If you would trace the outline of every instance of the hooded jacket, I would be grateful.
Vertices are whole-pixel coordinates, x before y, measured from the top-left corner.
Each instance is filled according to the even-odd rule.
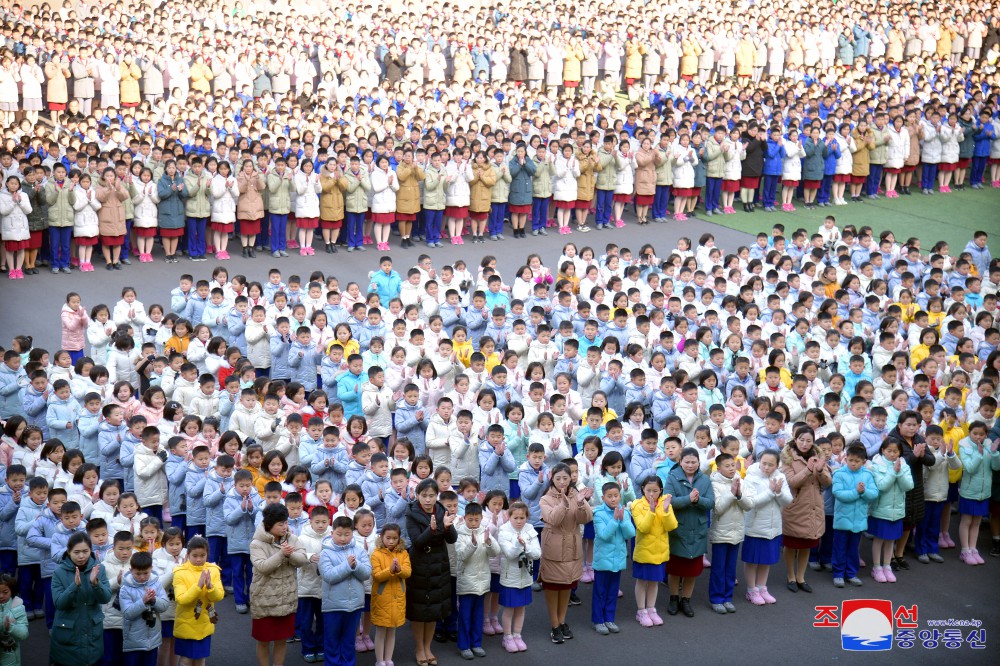
[[[322,612],[352,612],[363,608],[365,592],[364,582],[372,576],[372,568],[370,559],[364,548],[357,545],[354,540],[343,546],[336,544],[331,536],[324,539],[319,565],[319,570],[322,581]],[[356,565],[352,568],[348,562],[348,556],[354,556]]]
[[[206,528],[205,535],[209,537],[215,536],[220,537],[226,537],[225,504],[225,499],[235,483],[233,476],[221,477],[212,469],[208,473],[203,485],[203,503],[206,510],[205,524]],[[187,522],[192,523],[192,519],[189,514]]]
[[[379,627],[399,627],[405,623],[406,590],[407,580],[411,576],[412,568],[409,556],[402,539],[392,551],[384,547],[380,538],[376,543],[376,550],[371,554],[372,578],[373,585],[371,607],[372,622]],[[399,571],[395,572],[391,571],[394,558],[399,563]]]
[[[253,568],[253,578],[250,586],[251,614],[253,620],[268,617],[283,617],[295,613],[298,604],[297,583],[297,569],[308,564],[308,556],[295,535],[290,532],[280,541],[264,529],[264,524],[258,525],[249,548],[251,561]],[[287,557],[281,549],[281,543],[288,543],[294,550]]]
[[[455,556],[457,560],[457,594],[482,596],[489,591],[491,578],[490,559],[500,553],[499,540],[491,537],[487,545],[486,540],[488,529],[485,522],[473,531],[465,522],[455,528],[459,536],[455,546]]]
[[[222,600],[225,594],[221,578],[221,570],[217,565],[210,563],[200,566],[185,562],[174,569],[173,576],[174,595],[177,606],[174,624],[174,637],[198,641],[215,633],[215,624],[211,621],[209,611],[212,605]],[[201,587],[199,583],[204,570],[210,572],[210,586]]]
[[[243,498],[233,486],[226,494],[224,502],[224,518],[226,525],[227,551],[231,554],[250,554],[250,544],[255,532],[255,519],[261,505],[261,498],[258,492],[252,487],[247,498],[249,502],[249,508],[243,508]]]
[[[781,513],[783,508],[792,503],[792,497],[789,485],[780,469],[776,469],[769,476],[764,474],[757,462],[749,467],[744,481],[754,499],[753,507],[746,515],[746,535],[764,539],[773,539],[782,533]],[[774,479],[780,479],[782,483],[780,490],[776,494],[769,485]]]
[[[169,601],[156,573],[151,575],[145,583],[138,583],[130,571],[124,574],[119,593],[119,601],[123,618],[123,652],[137,651],[150,652],[162,644],[160,614],[166,612],[169,606]],[[156,619],[153,626],[149,626],[142,616],[147,610],[154,611]],[[156,596],[152,603],[145,603],[144,597],[148,589],[154,589]]]
[[[606,503],[602,502],[593,511],[595,538],[593,568],[599,571],[620,572],[626,568],[627,562],[629,543],[636,535],[636,530],[632,515],[628,508],[623,509],[623,517],[619,520],[615,518],[614,511]]]
[[[75,583],[77,568],[67,554],[60,562],[52,578],[52,599],[56,610],[50,635],[50,645],[49,660],[54,663],[73,665],[93,664],[100,660],[104,650],[103,604],[108,603],[112,597],[107,575],[93,555],[80,570],[80,586]],[[91,571],[96,567],[100,567],[96,585],[90,582]]]

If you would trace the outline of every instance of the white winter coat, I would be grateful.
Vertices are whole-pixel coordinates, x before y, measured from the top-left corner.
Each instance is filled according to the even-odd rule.
[[[690,146],[686,148],[678,145],[674,147],[672,154],[673,158],[673,176],[674,180],[673,187],[683,189],[693,188],[695,173],[694,168],[698,163],[698,159],[694,148]]]
[[[501,554],[500,563],[500,584],[507,587],[521,589],[532,585],[532,567],[520,567],[518,563],[519,555],[525,551],[531,560],[537,560],[542,555],[537,535],[530,523],[526,522],[519,533],[509,521],[501,526],[499,532],[499,538]],[[521,545],[518,541],[519,536],[523,539],[525,546]]]
[[[153,181],[146,183],[138,183],[136,186],[136,192],[132,199],[134,207],[134,226],[138,228],[153,228],[157,227],[158,221],[158,206],[159,198],[157,192],[157,184]]]
[[[168,493],[168,488],[164,462],[148,447],[143,444],[138,444],[135,449],[134,465],[135,481],[135,490],[139,505],[143,507],[161,505],[166,504]],[[166,450],[161,446],[159,450]]]
[[[109,378],[108,383],[111,386],[120,381],[126,381],[135,386],[139,386],[139,375],[135,365],[135,360],[141,355],[141,349],[135,348],[129,351],[124,351],[111,347],[108,352],[105,364],[109,372]]]
[[[4,189],[0,194],[0,233],[4,241],[24,241],[30,239],[30,232],[27,215],[32,209],[27,192],[20,192],[20,202],[15,202],[11,194]]]
[[[88,200],[88,193],[93,192],[92,188],[86,190],[78,186],[73,190],[73,200],[75,213],[74,222],[74,237],[82,237],[91,238],[99,235],[99,223],[97,212],[101,207],[101,203],[96,199],[96,193],[92,200]]]
[[[480,596],[489,591],[491,578],[490,559],[500,553],[499,541],[496,537],[491,538],[489,546],[485,543],[488,530],[484,517],[484,522],[475,530],[470,529],[464,522],[456,527],[458,534],[458,539],[455,546],[455,554],[457,561],[457,595],[463,595],[468,594]],[[476,544],[471,543],[473,534],[476,538]]]
[[[313,563],[311,559],[314,554],[322,554],[323,547],[322,542],[331,532],[329,526],[323,534],[316,532],[310,524],[305,524],[298,536],[298,544],[304,548],[306,556],[310,558],[309,562],[298,569],[298,597],[322,598],[322,581],[318,569],[318,563]]]
[[[710,521],[709,536],[710,543],[740,544],[744,539],[746,513],[754,508],[754,501],[750,484],[741,482],[741,496],[738,500],[733,494],[731,489],[732,479],[727,479],[718,470],[711,474],[715,504]]]
[[[851,174],[853,169],[853,161],[852,150],[857,147],[854,138],[849,136],[845,139],[842,135],[838,133],[835,138],[838,144],[841,155],[837,160],[835,170],[835,174],[842,175],[847,174]]]
[[[235,178],[230,178],[232,183],[231,187],[226,187],[227,179],[220,175],[216,175],[211,182],[211,221],[219,223],[236,223],[236,208],[239,197],[239,189]]]
[[[436,412],[430,419],[425,436],[427,452],[431,457],[435,467],[451,465],[451,453],[449,442],[451,432],[456,429],[456,417],[453,415],[447,424]]]
[[[384,384],[380,389],[370,382],[366,382],[362,385],[361,394],[361,404],[368,427],[368,435],[374,437],[388,437],[392,432],[392,412],[395,408],[395,402],[392,398],[392,390]]]
[[[772,539],[782,534],[782,508],[790,504],[793,500],[788,482],[783,473],[778,468],[768,477],[763,474],[757,462],[749,467],[744,481],[747,489],[753,495],[753,507],[746,515],[745,533],[747,537],[751,536],[766,539]],[[783,481],[780,493],[775,494],[769,486],[770,481],[779,477]]]
[[[576,201],[578,191],[577,180],[580,175],[579,163],[573,155],[568,159],[560,154],[554,159],[554,176],[552,180],[553,192],[553,200],[558,201]]]
[[[259,403],[255,403],[254,408],[250,411],[241,404],[243,403],[238,403],[233,409],[230,421],[229,428],[238,434],[243,441],[253,436],[255,422],[258,415],[264,412]]]
[[[116,304],[113,311],[112,318],[116,326],[120,326],[129,325],[138,332],[148,321],[148,317],[143,303],[137,300],[130,303],[126,302],[124,299],[120,299]],[[133,316],[128,316],[131,310]]]
[[[294,185],[296,194],[295,205],[295,214],[297,218],[316,219],[320,214],[320,195],[322,188],[319,175],[314,172],[309,174],[299,171],[294,178]]]
[[[746,155],[746,145],[740,142],[736,143],[730,142],[730,148],[728,152],[724,150],[723,154],[725,160],[723,180],[741,180],[742,168],[742,161]]]
[[[888,130],[887,160],[884,168],[897,169],[902,168],[905,160],[909,155],[911,138],[905,126],[896,131],[892,126]]]
[[[962,128],[957,125],[953,127],[947,124],[943,124],[939,134],[941,145],[941,163],[950,164],[958,162],[959,158],[959,144],[964,138],[964,132]]]
[[[248,321],[245,330],[245,335],[247,343],[247,358],[252,363],[255,368],[270,368],[272,361],[272,357],[270,349],[270,337],[265,330],[265,322],[257,323],[252,321]]]
[[[371,171],[370,176],[372,191],[371,209],[372,213],[394,213],[396,209],[396,193],[399,188],[399,183],[393,171],[384,171],[378,167]],[[391,173],[391,183],[389,177]]]
[[[471,162],[467,162],[460,168],[456,162],[450,160],[445,168],[445,177],[454,179],[447,183],[445,191],[445,198],[446,206],[455,207],[469,207],[471,193],[470,184],[474,177]]]
[[[806,156],[804,146],[797,141],[785,140],[784,145],[786,156],[783,160],[782,169],[782,179],[785,180],[797,181],[801,180],[801,168],[802,164],[801,160]]]
[[[923,138],[920,143],[921,151],[921,162],[928,164],[936,164],[942,162],[942,149],[941,138],[937,129],[930,123],[926,121],[922,121]]]
[[[962,461],[956,453],[946,457],[940,449],[934,450],[928,446],[928,452],[933,452],[935,461],[932,467],[923,467],[924,483],[924,500],[930,502],[943,502],[947,501],[949,481],[949,470],[962,468]]]
[[[635,190],[635,171],[638,166],[634,155],[630,155],[627,159],[616,156],[617,177],[614,192],[617,194],[627,194],[631,195]]]

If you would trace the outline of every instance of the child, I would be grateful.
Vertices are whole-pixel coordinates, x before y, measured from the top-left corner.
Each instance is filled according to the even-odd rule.
[[[214,632],[217,615],[214,605],[223,599],[225,593],[223,589],[219,566],[209,562],[209,544],[204,538],[196,536],[187,542],[187,561],[174,569],[173,581],[174,595],[177,606],[174,628],[175,651],[181,658],[181,666],[205,666],[205,661],[210,653],[211,636]]]
[[[105,657],[113,663],[123,662],[123,617],[120,606],[117,602],[117,598],[124,575],[128,569],[130,558],[134,549],[134,539],[129,532],[122,531],[115,534],[112,550],[107,552],[102,562],[104,571],[108,578],[113,600],[105,604],[103,621],[105,652]]]
[[[49,488],[46,483],[47,501],[46,507],[35,514],[33,522],[23,526],[26,545],[35,550],[37,554],[37,561],[40,565],[40,574],[45,603],[44,610],[47,628],[51,628],[52,621],[55,611],[51,589],[51,580],[53,572],[58,565],[59,558],[53,559],[51,555],[51,537],[59,520],[61,509],[67,498],[66,490]],[[34,512],[30,507],[24,516],[25,519]],[[22,528],[19,526],[17,530],[19,534]],[[21,515],[17,523],[21,524]]]
[[[124,665],[129,666],[145,666],[155,664],[159,647],[162,643],[162,632],[160,615],[167,610],[169,603],[165,592],[153,570],[152,554],[147,552],[138,552],[131,555],[130,570],[123,577],[119,593],[119,603],[123,617],[123,639]]]
[[[521,637],[526,607],[531,603],[532,589],[532,572],[533,562],[541,557],[541,551],[536,531],[528,525],[529,507],[521,501],[514,501],[508,511],[508,522],[500,527],[498,538],[501,552],[500,591],[500,604],[503,608],[502,620],[503,632],[503,648],[509,653],[526,651],[527,647]],[[544,458],[544,449],[538,452]]]
[[[467,660],[487,656],[482,647],[484,601],[490,585],[490,558],[500,554],[499,542],[492,538],[487,526],[483,525],[483,507],[473,501],[465,506],[464,521],[457,527],[458,539],[455,552],[458,564],[457,591],[459,598],[459,617],[458,648],[462,657]]]
[[[637,535],[630,510],[621,505],[621,490],[616,483],[607,483],[602,488],[602,503],[594,510],[593,528],[594,532],[592,621],[598,635],[618,634],[620,630],[614,620],[621,573],[626,567],[629,541]]]
[[[299,569],[298,586],[298,608],[296,614],[297,634],[301,637],[303,660],[307,663],[314,663],[321,660],[323,632],[323,615],[321,610],[322,590],[322,581],[319,575],[318,565],[323,548],[323,541],[330,536],[330,511],[324,506],[318,506],[313,508],[308,525],[304,526],[299,536],[299,543],[304,549],[309,561]]]
[[[163,505],[168,500],[168,483],[165,467],[168,456],[166,449],[160,446],[160,432],[156,426],[146,426],[142,431],[142,444],[136,448],[134,462],[136,493],[139,502],[148,516],[154,517],[162,522]],[[184,445],[183,437],[170,438],[174,443],[174,449],[178,444]],[[178,506],[182,513],[184,507]]]
[[[631,507],[636,539],[633,555],[633,576],[635,580],[635,594],[637,605],[636,621],[643,627],[658,626],[664,624],[655,607],[658,584],[665,579],[666,563],[670,556],[669,532],[677,528],[678,524],[670,504],[673,499],[668,495],[664,497],[662,483],[658,477],[648,477],[641,487],[642,497],[633,501]],[[604,484],[615,483],[621,496],[621,487],[612,480]]]
[[[174,637],[174,624],[176,613],[176,604],[173,583],[174,570],[186,560],[187,554],[183,532],[180,528],[171,527],[164,531],[161,541],[162,546],[152,553],[153,572],[159,579],[159,583],[167,595],[169,603],[167,610],[160,614],[160,619],[162,623],[162,640],[160,653],[166,663],[171,665],[175,663]]]
[[[344,516],[339,516],[333,520],[331,536],[324,540],[319,569],[322,580],[323,600],[324,653],[330,662],[339,666],[353,666],[356,660],[354,644],[364,603],[364,581],[371,577],[372,569],[368,553],[355,543],[352,520]]]
[[[969,565],[985,564],[984,559],[979,554],[976,547],[982,517],[988,515],[993,473],[1000,470],[1000,439],[990,444],[986,438],[988,426],[980,420],[969,425],[969,435],[960,441],[959,450],[964,470],[959,489],[959,512],[961,516],[959,531],[961,549],[960,560]]]
[[[846,579],[853,586],[860,587],[863,583],[857,575],[860,564],[859,553],[861,535],[867,528],[869,505],[877,499],[879,491],[873,474],[864,466],[867,455],[863,445],[853,444],[847,450],[845,464],[835,471],[833,477],[833,492],[835,500],[834,517],[833,570],[833,583],[835,587],[844,588]]]
[[[250,471],[244,469],[236,472],[232,488],[226,493],[223,510],[226,527],[226,547],[233,578],[234,597],[237,613],[244,614],[248,613],[249,590],[252,574],[249,553],[250,543],[254,535],[256,515],[260,509],[261,498],[253,486],[253,476]]]
[[[93,555],[90,541],[86,533],[78,533],[71,536],[67,544],[67,549],[52,577],[52,593],[60,602],[55,614],[50,640],[49,660],[54,663],[73,664],[92,664],[98,662],[104,652],[104,645],[101,633],[102,604],[110,603],[112,595],[105,570]]]
[[[375,528],[375,521],[373,513],[366,507],[360,507],[353,516],[355,543],[363,548],[365,553],[369,555],[374,552],[378,538]],[[365,603],[359,632],[355,640],[355,650],[360,653],[374,650],[374,643],[371,638],[371,623],[370,608],[372,581],[370,578],[364,581]]]
[[[375,628],[375,647],[376,665],[391,663],[394,650],[396,629],[405,623],[405,591],[405,580],[411,576],[411,566],[409,556],[402,539],[399,525],[392,523],[386,523],[376,544],[376,548],[371,556],[372,578],[374,584],[371,602],[371,621]]]
[[[13,576],[7,573],[0,573],[0,645],[2,645],[2,658],[0,662],[6,666],[13,666],[21,664],[20,643],[28,638],[28,623],[29,619],[22,600],[15,595],[16,587],[16,581]]]
[[[6,478],[0,486],[0,572],[16,572],[18,564],[18,541],[16,533],[16,520],[22,501],[26,499],[29,493],[25,491],[26,479],[26,471],[22,465],[6,467]]]
[[[901,443],[892,438],[887,438],[882,443],[878,453],[873,460],[870,468],[875,478],[879,493],[871,511],[868,521],[868,532],[873,536],[872,551],[872,575],[876,582],[897,582],[891,567],[895,542],[903,536],[903,518],[905,513],[906,493],[914,488],[914,484],[909,466],[902,457]]]
[[[712,546],[711,560],[713,564],[711,572],[709,595],[713,610],[720,614],[734,613],[736,609],[732,602],[734,583],[736,576],[737,553],[744,538],[746,513],[753,508],[753,498],[741,480],[735,457],[728,453],[722,453],[713,461],[717,469],[711,474],[715,503],[710,521],[709,540]]]
[[[748,468],[745,481],[748,492],[753,498],[753,505],[746,517],[746,534],[742,549],[742,557],[747,584],[746,600],[755,605],[774,604],[777,600],[767,591],[767,579],[770,567],[781,559],[781,536],[782,532],[781,511],[792,502],[791,490],[779,466],[780,460],[777,451],[769,449],[757,455],[757,461]]]
[[[944,559],[940,554],[939,536],[940,532],[941,516],[948,503],[949,483],[949,474],[962,469],[962,460],[958,457],[952,444],[944,441],[942,427],[935,425],[928,425],[924,434],[927,446],[935,458],[935,464],[924,469],[924,514],[916,530],[914,544],[918,560],[922,563],[936,562],[943,563]]]

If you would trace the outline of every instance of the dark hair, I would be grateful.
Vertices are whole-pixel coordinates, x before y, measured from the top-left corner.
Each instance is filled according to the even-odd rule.
[[[265,506],[262,513],[263,517],[263,525],[265,530],[269,532],[278,523],[287,521],[289,517],[287,509],[284,505],[279,503]]]
[[[86,544],[92,551],[92,543],[90,538],[86,532],[74,532],[68,539],[64,555],[63,554],[64,559],[69,558],[69,554],[72,549],[81,542]]]

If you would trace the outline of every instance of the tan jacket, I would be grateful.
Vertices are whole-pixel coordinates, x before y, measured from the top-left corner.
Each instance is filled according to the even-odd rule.
[[[249,177],[240,169],[237,179],[237,184],[240,192],[240,196],[237,203],[237,220],[261,220],[264,216],[264,204],[262,194],[266,187],[265,177],[258,172]]]
[[[397,166],[396,173],[399,184],[399,189],[396,194],[396,212],[406,214],[417,214],[421,208],[420,182],[426,178],[423,169],[416,164],[408,165],[400,162]]]
[[[345,204],[343,192],[341,185],[342,179],[336,179],[324,172],[320,179],[321,184],[320,205],[320,219],[328,221],[342,221],[345,217]]]
[[[656,153],[654,149],[645,150],[640,148],[635,155],[636,163],[639,165],[635,172],[635,192],[638,195],[649,196],[655,195],[656,183],[656,174],[655,165]]]
[[[824,464],[818,474],[810,471],[803,456],[793,449],[793,444],[784,449],[781,456],[782,472],[785,476],[793,496],[793,502],[782,509],[783,534],[803,539],[818,539],[824,534],[825,527],[823,488],[828,487],[832,484],[832,477],[828,466]],[[814,447],[814,456],[820,455],[818,448]]]
[[[262,523],[257,528],[250,546],[250,558],[253,569],[253,577],[250,587],[251,615],[253,619],[269,617],[283,617],[295,613],[298,605],[298,593],[296,569],[307,564],[308,558],[303,548],[294,534],[289,533],[286,539],[293,549],[291,555],[285,556],[273,535],[265,531]]]
[[[550,583],[563,584],[570,584],[579,580],[582,575],[584,554],[580,527],[593,519],[593,512],[588,502],[577,503],[577,489],[571,487],[567,496],[553,490],[545,494],[540,500],[541,517],[545,524],[541,537],[541,562],[539,580]]]
[[[478,213],[489,212],[491,208],[493,187],[496,182],[496,174],[488,163],[482,166],[476,165],[472,166],[474,177],[470,185],[470,212],[474,212]]]
[[[142,75],[141,69],[133,62],[130,64],[121,63],[119,67],[120,77],[120,100],[123,105],[128,104],[139,104],[141,100],[139,81]]]
[[[70,75],[70,70],[68,66],[64,66],[50,60],[44,67],[44,73],[47,84],[47,101],[55,103],[68,103],[68,88],[67,79]]]
[[[592,201],[595,196],[597,174],[602,169],[600,161],[596,152],[592,151],[586,156],[580,151],[577,151],[576,155],[580,168],[580,175],[577,180],[577,200],[584,201]]]
[[[852,154],[853,159],[852,176],[868,176],[870,171],[870,151],[875,148],[875,144],[874,135],[870,129],[863,135],[856,129],[851,133],[856,143],[856,151]]]
[[[106,187],[102,184],[98,184],[95,189],[95,197],[102,204],[98,212],[99,232],[101,236],[124,236],[126,232],[125,212],[124,201],[128,198],[128,194],[123,185],[117,182],[114,189]]]

